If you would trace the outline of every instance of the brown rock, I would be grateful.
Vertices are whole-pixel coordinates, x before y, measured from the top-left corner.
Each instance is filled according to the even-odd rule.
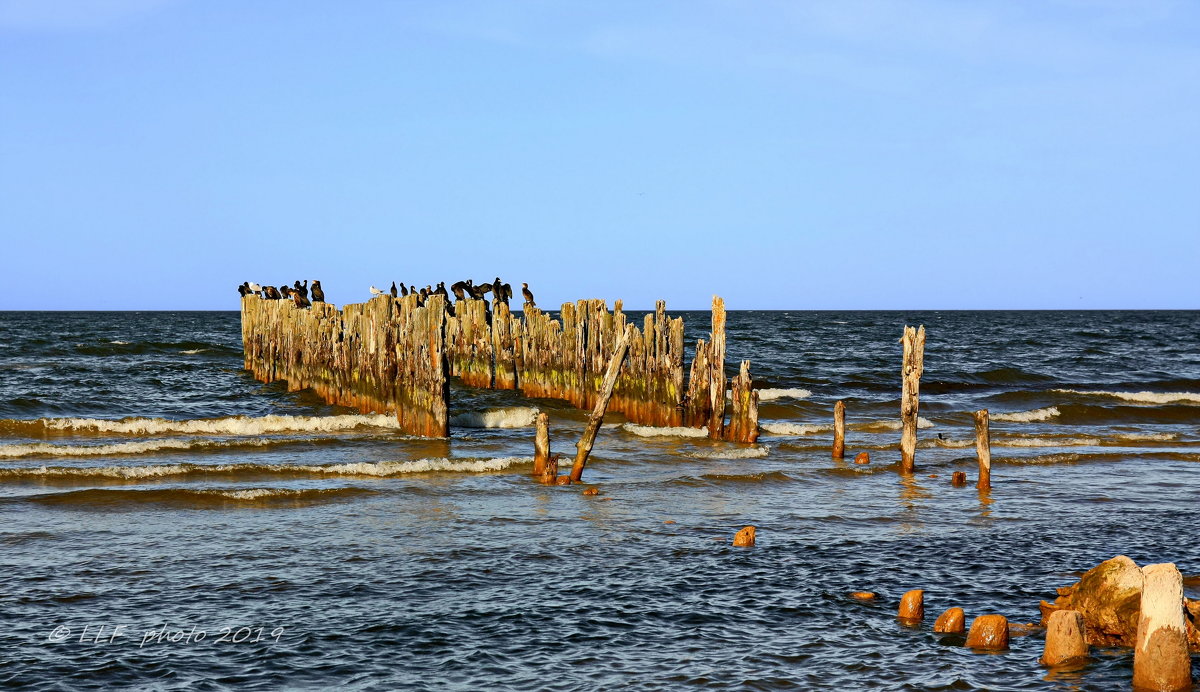
[[[921,621],[924,616],[923,590],[918,589],[908,591],[902,596],[898,610],[897,618],[906,623],[916,623]]]
[[[867,601],[876,599],[876,594],[873,592],[859,591],[852,592],[848,595],[856,600]]]
[[[870,464],[870,457],[869,453],[864,451],[857,454],[854,460],[854,464]]]
[[[1052,614],[1048,623],[1043,655],[1039,660],[1043,665],[1054,666],[1069,661],[1087,656],[1089,649],[1085,636],[1085,622],[1082,614],[1073,610],[1061,610]]]
[[[973,620],[966,642],[968,648],[984,650],[1004,650],[1009,648],[1009,629],[1007,620],[1005,616],[992,614],[979,616]]]
[[[555,480],[556,485],[561,485],[563,486],[572,484],[570,478],[568,475],[561,475],[563,476],[558,476]]]
[[[735,534],[732,545],[735,547],[751,547],[755,545],[756,535],[756,530],[754,526],[746,526]]]
[[[665,523],[663,524],[674,524],[677,522],[673,520],[667,520],[663,522]]]
[[[582,491],[582,495],[587,496],[594,496],[599,494],[599,488],[593,486],[587,488]]]
[[[935,622],[933,631],[939,633],[955,633],[960,634],[965,631],[965,614],[962,608],[956,607],[952,607],[941,614]]]
[[[951,484],[954,486],[962,486],[967,484],[967,480],[966,473],[961,471],[957,471],[952,473]]]
[[[1043,606],[1042,625],[1046,626],[1051,613],[1057,610],[1077,610],[1083,615],[1086,627],[1085,634],[1087,642],[1092,645],[1109,647],[1120,646],[1132,647],[1135,643],[1143,582],[1142,572],[1130,558],[1122,555],[1105,561],[1085,573],[1066,595],[1061,595],[1054,603]]]
[[[933,473],[935,474],[928,474],[928,478],[935,479],[939,477],[939,474]]]

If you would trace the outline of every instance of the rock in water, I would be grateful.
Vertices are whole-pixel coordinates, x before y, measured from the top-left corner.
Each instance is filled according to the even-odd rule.
[[[755,545],[755,535],[756,531],[754,526],[746,526],[736,533],[732,544],[735,547],[751,547]]]
[[[939,616],[935,622],[933,631],[937,633],[951,633],[960,634],[964,632],[965,628],[965,614],[962,608],[954,607],[947,610]]]
[[[870,457],[869,453],[864,451],[857,454],[854,460],[854,464],[870,464]]]
[[[1055,666],[1071,660],[1086,657],[1089,649],[1085,636],[1086,627],[1083,615],[1076,610],[1063,610],[1052,613],[1048,621],[1044,652],[1039,662],[1048,666]]]
[[[1047,626],[1051,614],[1058,610],[1075,610],[1080,612],[1085,622],[1087,643],[1105,647],[1122,646],[1131,647],[1135,645],[1143,584],[1142,572],[1130,557],[1121,555],[1101,563],[1084,574],[1076,584],[1059,590],[1060,595],[1053,604],[1043,602],[1042,626]]]
[[[973,620],[966,642],[968,648],[984,650],[1004,650],[1009,648],[1009,638],[1008,623],[1005,616],[992,614],[979,616]]]

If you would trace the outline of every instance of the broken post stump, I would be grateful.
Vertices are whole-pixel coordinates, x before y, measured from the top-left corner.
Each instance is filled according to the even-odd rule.
[[[730,423],[725,432],[726,439],[734,442],[753,443],[757,440],[759,431],[758,420],[758,411],[759,393],[752,388],[752,379],[749,372],[750,360],[741,362],[739,373],[732,381],[731,408]]]
[[[845,406],[844,401],[839,400],[835,403],[834,410],[834,439],[832,451],[832,459],[844,459],[845,416]]]
[[[1007,619],[1004,615],[993,614],[977,616],[972,622],[966,643],[967,648],[983,650],[1005,650],[1009,648],[1009,628]]]
[[[633,325],[627,325],[625,330],[617,342],[612,356],[609,361],[600,394],[580,440],[577,444],[577,452],[570,476],[572,482],[580,482],[589,455],[593,447],[596,435],[603,421],[603,417],[614,388],[632,336],[635,329]]]
[[[898,610],[897,618],[906,624],[915,624],[920,622],[924,616],[923,590],[915,589],[907,592],[902,596]]]
[[[532,475],[537,476],[545,475],[546,467],[550,457],[550,447],[548,421],[548,414],[544,412],[539,412],[536,417],[536,428],[534,444],[534,459]]]
[[[864,451],[857,454],[854,460],[855,464],[865,465],[870,463],[870,456],[868,452]]]
[[[933,629],[934,633],[947,633],[962,634],[965,630],[965,614],[963,609],[959,607],[952,607],[941,614],[935,622]]]
[[[1061,610],[1051,614],[1048,622],[1043,655],[1039,660],[1043,665],[1052,666],[1088,656],[1089,648],[1085,637],[1086,626],[1082,613],[1074,610]]]
[[[709,438],[719,440],[724,438],[724,421],[726,378],[724,370],[724,362],[726,347],[725,329],[726,319],[725,305],[722,298],[714,296],[712,302],[712,323],[708,353],[709,377],[710,416],[708,426]]]
[[[754,547],[756,539],[756,528],[753,526],[745,526],[736,533],[731,544],[735,547]]]
[[[975,438],[975,445],[978,459],[979,475],[976,487],[981,490],[991,489],[990,476],[991,459],[990,452],[989,414],[987,409],[974,412]]]
[[[1153,564],[1142,568],[1144,581],[1134,657],[1133,689],[1171,692],[1192,689],[1191,665],[1187,640],[1183,601],[1182,576],[1173,563]]]
[[[913,473],[915,466],[916,433],[918,422],[919,384],[923,369],[923,352],[925,341],[925,327],[914,328],[906,326],[901,341],[903,345],[901,416],[902,431],[901,438],[901,468],[903,473]]]

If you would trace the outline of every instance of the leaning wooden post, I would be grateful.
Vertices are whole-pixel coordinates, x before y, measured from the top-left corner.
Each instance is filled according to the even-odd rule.
[[[975,443],[978,460],[978,477],[977,488],[981,490],[991,489],[990,476],[991,459],[990,454],[989,411],[985,409],[974,412],[975,430],[976,439]]]
[[[901,405],[902,434],[901,439],[901,464],[903,473],[913,473],[915,466],[916,433],[918,420],[919,381],[923,371],[923,352],[925,340],[925,331],[923,326],[916,329],[906,326],[901,341],[903,345],[902,394]]]
[[[1143,568],[1143,589],[1141,599],[1141,609],[1134,652],[1133,687],[1138,689],[1173,692],[1192,689],[1191,667],[1183,606],[1182,576],[1173,563],[1148,565]]]
[[[834,410],[834,439],[832,451],[832,458],[837,459],[844,458],[845,415],[845,406],[844,401],[839,400],[835,403]]]
[[[532,475],[540,477],[546,474],[546,467],[550,454],[550,449],[548,419],[548,414],[544,412],[539,412],[536,417],[536,429],[534,445],[535,451]]]
[[[609,361],[599,397],[593,410],[580,440],[577,444],[577,452],[570,476],[571,482],[580,482],[587,458],[593,447],[596,435],[602,423],[605,411],[611,396],[635,327],[629,323],[618,340],[613,355]]]

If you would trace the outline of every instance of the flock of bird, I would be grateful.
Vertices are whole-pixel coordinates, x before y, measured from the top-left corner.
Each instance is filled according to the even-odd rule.
[[[439,282],[436,287],[429,285],[419,289],[414,284],[411,289],[403,283],[392,282],[390,291],[384,291],[372,285],[369,290],[372,296],[389,295],[393,298],[417,294],[419,306],[431,295],[446,295],[446,309],[453,315],[453,307],[449,299],[451,292],[458,301],[469,298],[484,300],[490,292],[493,304],[502,303],[507,305],[513,294],[511,285],[496,277],[494,281],[477,285],[470,279],[453,283],[448,292],[444,282]],[[292,300],[297,307],[304,308],[312,306],[309,297],[311,291],[312,301],[324,301],[325,297],[319,280],[312,280],[311,290],[307,279],[302,282],[298,280],[290,287],[283,283],[280,287],[264,286],[248,281],[237,287],[240,296],[256,295],[269,300]],[[533,293],[529,289],[527,283],[522,283],[522,294],[525,302],[531,306],[536,307]]]

